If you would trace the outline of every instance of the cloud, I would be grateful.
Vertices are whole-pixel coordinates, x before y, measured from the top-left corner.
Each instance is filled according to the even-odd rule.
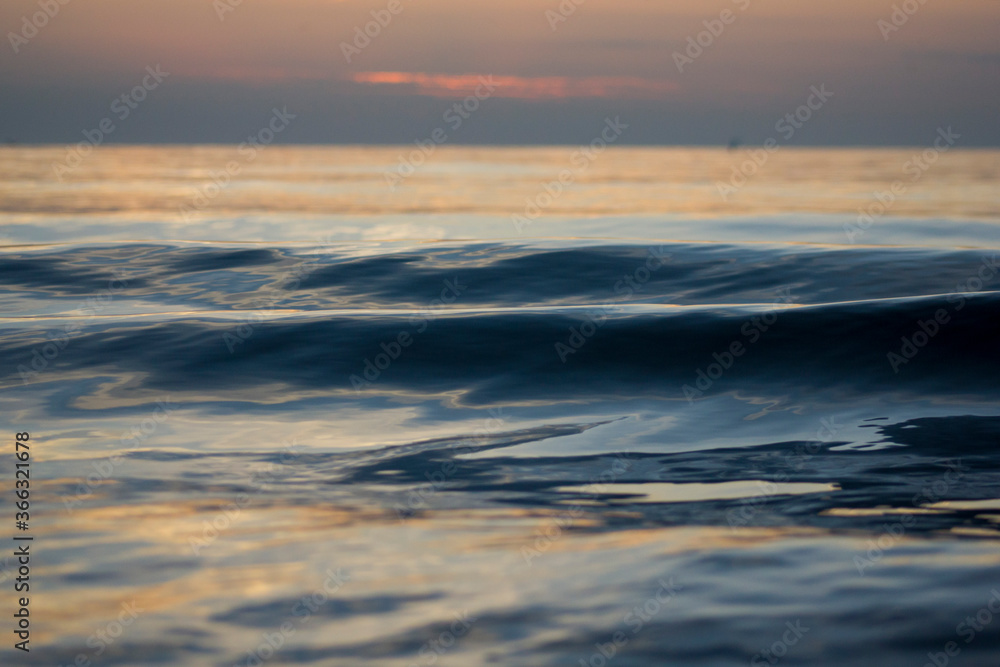
[[[565,77],[561,76],[539,77],[503,76],[480,74],[435,74],[420,72],[377,71],[356,73],[351,77],[354,82],[371,86],[390,87],[412,94],[434,97],[457,98],[474,93],[486,81],[497,88],[491,95],[498,97],[535,100],[578,98],[657,99],[677,90],[677,84],[670,81],[618,76],[588,77]]]

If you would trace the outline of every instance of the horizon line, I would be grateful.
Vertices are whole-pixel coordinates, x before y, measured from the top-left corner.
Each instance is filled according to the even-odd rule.
[[[622,142],[608,147],[608,149],[621,148],[717,148],[732,152],[748,149],[762,148],[762,144],[750,142],[732,146],[727,142],[711,143],[633,143]],[[813,149],[850,150],[854,149],[887,150],[928,148],[924,143],[904,144],[852,144],[805,143],[780,145],[779,149]],[[147,141],[143,142],[107,142],[91,147],[96,149],[109,148],[169,147],[224,146],[239,146],[240,142],[218,141],[180,142],[170,141]],[[275,141],[268,147],[301,148],[345,147],[386,147],[408,148],[413,146],[415,142],[279,142]],[[436,148],[460,147],[465,148],[555,148],[579,146],[587,142],[527,143],[467,143],[455,141],[440,145]],[[55,141],[12,141],[0,142],[0,149],[66,147],[88,142],[82,141],[61,142]],[[968,146],[953,146],[950,151],[1000,150],[1000,143]]]

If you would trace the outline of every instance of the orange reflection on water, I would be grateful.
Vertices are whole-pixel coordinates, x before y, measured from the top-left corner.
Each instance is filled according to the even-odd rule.
[[[390,191],[386,178],[411,161],[415,147],[270,147],[246,162],[235,146],[97,147],[60,182],[52,165],[65,160],[70,147],[0,148],[0,215],[5,221],[42,221],[51,216],[79,216],[118,225],[153,219],[176,228],[176,238],[184,238],[189,225],[180,214],[181,205],[191,205],[230,161],[240,162],[241,170],[230,183],[193,212],[194,225],[207,217],[241,218],[238,228],[212,227],[218,238],[252,239],[250,215],[357,215],[354,229],[343,230],[362,238],[381,219],[399,225],[391,216],[408,216],[418,232],[427,226],[417,215],[474,215],[508,217],[519,212],[565,169],[572,173],[571,184],[542,211],[541,219],[563,216],[586,218],[611,215],[719,217],[803,212],[857,214],[876,200],[874,194],[901,180],[907,183],[907,193],[892,204],[889,217],[1000,219],[1000,206],[995,185],[1000,176],[1000,151],[948,151],[917,181],[909,182],[903,166],[922,151],[918,149],[805,149],[782,147],[733,194],[723,197],[720,190],[750,158],[744,149],[612,147],[585,160],[580,147],[488,148],[440,145]],[[509,226],[480,230],[477,235],[491,238],[513,234]],[[326,227],[329,233],[343,229],[343,222]]]

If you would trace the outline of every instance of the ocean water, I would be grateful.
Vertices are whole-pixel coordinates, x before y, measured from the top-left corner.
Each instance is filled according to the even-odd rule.
[[[252,155],[229,146],[101,148],[68,163],[66,147],[0,148],[0,406],[4,433],[31,432],[31,654],[15,650],[7,627],[1,664],[254,666],[259,665],[995,665],[1000,661],[1000,265],[1000,151],[782,149],[753,170],[747,152],[709,149],[442,148],[415,165],[399,147],[268,148]],[[11,546],[0,559],[8,619],[17,564]],[[13,487],[14,449],[9,443],[0,459],[5,488]]]

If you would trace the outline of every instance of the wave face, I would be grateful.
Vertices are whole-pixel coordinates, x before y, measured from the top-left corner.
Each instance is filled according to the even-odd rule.
[[[195,249],[170,246],[79,248],[50,252],[9,253],[0,272],[10,311],[28,310],[41,299],[69,319],[44,338],[29,333],[35,322],[16,317],[5,320],[16,333],[4,339],[4,354],[19,364],[8,364],[0,377],[13,384],[59,373],[129,377],[128,390],[183,391],[191,385],[221,391],[281,384],[286,390],[327,392],[360,403],[398,391],[415,396],[448,393],[456,403],[473,406],[647,397],[669,402],[750,392],[776,398],[806,391],[809,396],[891,394],[913,398],[965,396],[994,400],[998,385],[983,364],[996,353],[1000,276],[996,253],[758,249],[672,244],[551,249],[525,246],[482,244],[363,256],[311,254],[286,249]]]
[[[219,240],[95,240],[97,221],[69,242],[41,243],[47,224],[23,215],[11,232],[36,241],[0,248],[0,381],[5,432],[31,432],[39,642],[52,663],[205,665],[799,665],[996,664],[1000,659],[999,525],[1000,521],[1000,271],[995,242],[971,243],[974,226],[884,220],[870,233],[907,239],[901,246],[820,242],[822,219],[778,214],[743,223],[729,219],[581,221],[590,238],[478,238],[367,240],[347,232],[319,242],[300,232],[318,223],[283,213],[253,225],[291,228],[285,240],[240,242],[221,225]],[[0,580],[16,577],[14,556],[0,557]],[[5,645],[0,663],[28,665]],[[4,454],[0,473],[12,477],[14,461]],[[843,215],[831,224],[842,243]],[[158,212],[134,229],[148,232]]]

